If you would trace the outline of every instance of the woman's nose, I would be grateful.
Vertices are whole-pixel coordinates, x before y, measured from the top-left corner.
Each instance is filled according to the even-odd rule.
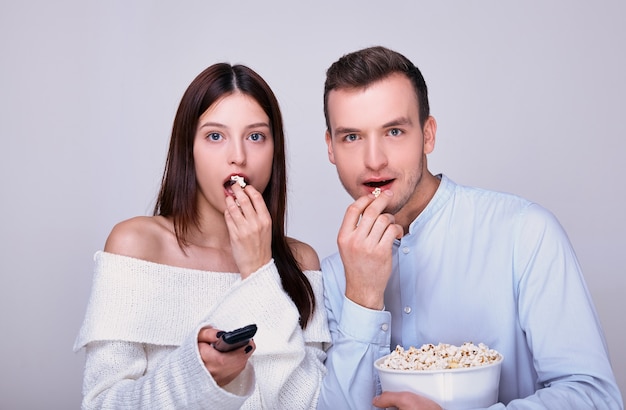
[[[229,156],[228,160],[229,164],[241,165],[245,165],[246,159],[246,155],[244,146],[241,141],[233,141],[230,147],[229,152]]]

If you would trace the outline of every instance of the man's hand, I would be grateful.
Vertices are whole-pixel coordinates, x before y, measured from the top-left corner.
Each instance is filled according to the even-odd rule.
[[[386,189],[377,199],[371,194],[360,198],[348,207],[338,234],[338,246],[346,274],[346,297],[358,304],[368,308],[380,310],[384,305],[384,292],[392,270],[392,248],[394,239],[400,239],[403,235],[403,228],[395,223],[394,215],[382,212],[387,206],[393,194]]]
[[[384,392],[379,396],[375,397],[372,402],[373,405],[380,408],[395,407],[399,410],[443,410],[441,406],[429,399],[410,392]]]

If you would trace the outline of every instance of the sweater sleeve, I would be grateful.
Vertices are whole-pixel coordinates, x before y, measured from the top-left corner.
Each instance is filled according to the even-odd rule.
[[[173,408],[200,409],[215,408],[238,409],[255,390],[255,369],[249,364],[239,376],[227,386],[220,388],[203,365],[197,346],[197,336],[200,329],[199,323],[211,306],[218,305],[222,296],[233,283],[238,283],[237,275],[179,269],[98,251],[95,256],[96,265],[92,292],[83,324],[73,349],[85,348],[86,362],[83,383],[83,409],[169,409]]]
[[[86,347],[86,367],[83,385],[83,409],[166,409],[179,408],[182,404],[187,409],[238,409],[252,392],[254,387],[254,371],[250,365],[232,382],[223,389],[219,387],[204,366],[199,356],[195,337],[190,337],[180,346],[171,350],[153,369],[147,370],[150,366],[148,359],[151,347],[140,343],[121,341],[99,341],[89,343]]]
[[[244,280],[230,274],[228,284],[195,282],[191,273],[158,272],[159,267],[150,265],[150,271],[143,276],[133,271],[131,285],[126,277],[114,276],[114,280],[98,274],[85,322],[75,345],[76,350],[86,347],[86,366],[83,387],[83,409],[109,408],[122,409],[147,409],[176,408],[197,409],[214,408],[227,409],[239,408],[306,409],[315,407],[324,370],[325,346],[330,340],[323,305],[319,305],[304,332],[299,325],[299,314],[295,305],[284,291],[275,264],[271,261]],[[203,365],[197,346],[197,334],[202,327],[211,326],[224,330],[231,330],[255,322],[259,329],[255,337],[256,349],[243,372],[231,384],[220,388]],[[322,296],[321,272],[306,272],[319,300]],[[106,272],[125,269],[126,264],[144,264],[117,257],[124,265],[107,268]],[[202,311],[191,328],[176,322],[176,318],[183,322]],[[199,301],[209,301],[203,310]],[[150,280],[151,292],[145,291]],[[157,289],[154,285],[155,281],[161,282]],[[116,303],[111,306],[112,295]]]
[[[257,389],[261,392],[261,396],[253,395],[246,404],[251,408],[286,409],[305,409],[316,408],[321,382],[325,372],[323,362],[325,358],[324,345],[330,341],[325,312],[322,302],[323,295],[321,272],[307,272],[307,276],[315,292],[318,303],[314,314],[304,332],[299,325],[299,312],[291,299],[284,291],[274,261],[270,262],[246,279],[230,288],[220,304],[208,314],[205,323],[226,330],[256,322],[258,330],[254,338],[256,349],[250,361],[254,367],[257,378]]]

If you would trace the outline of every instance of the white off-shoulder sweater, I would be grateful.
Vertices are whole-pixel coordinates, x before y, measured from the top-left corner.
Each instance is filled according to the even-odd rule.
[[[321,381],[324,374],[325,346],[330,340],[323,300],[322,276],[320,271],[305,271],[315,293],[317,308],[305,331],[300,328],[297,308],[282,287],[276,266],[272,260],[243,281],[239,274],[203,271],[169,266],[100,251],[95,254],[95,268],[92,291],[84,321],[74,346],[76,352],[85,346],[86,362],[83,386],[83,409],[309,409],[316,407]],[[220,388],[203,365],[197,346],[197,333],[207,324],[225,330],[230,330],[255,322],[259,329],[254,338],[256,347],[245,370],[227,386]]]

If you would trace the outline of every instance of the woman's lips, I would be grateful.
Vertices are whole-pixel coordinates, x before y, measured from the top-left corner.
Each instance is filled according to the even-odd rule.
[[[230,178],[225,181],[223,185],[227,194],[233,197],[235,196],[233,191],[231,187],[235,184],[238,183],[242,189],[245,188],[245,187],[248,183],[244,177],[240,175],[231,175]]]
[[[228,189],[237,182],[239,184],[241,188],[245,188],[247,184],[247,182],[244,177],[243,177],[239,175],[232,175],[229,180],[228,180],[223,184],[226,189]]]

